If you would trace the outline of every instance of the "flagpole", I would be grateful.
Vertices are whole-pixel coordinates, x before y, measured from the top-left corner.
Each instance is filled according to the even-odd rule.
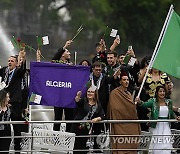
[[[39,51],[39,45],[38,40],[38,36],[36,36],[38,48]]]
[[[77,63],[77,51],[75,51],[75,56],[74,54],[75,61],[74,59],[75,66]]]
[[[36,49],[40,50],[40,46],[38,40],[38,36],[36,36],[37,40],[37,44],[38,48]],[[40,56],[45,59],[43,55],[40,53]],[[33,50],[36,52],[37,52],[35,49]],[[32,47],[32,49],[33,49],[33,48]]]
[[[166,33],[170,20],[172,16],[173,11],[174,13],[174,8],[173,10],[174,6],[171,4],[168,14],[170,15],[166,17],[168,17],[167,21],[168,20],[164,29],[163,34],[163,35],[158,46],[157,52],[155,54],[153,58],[152,62],[150,66],[152,67],[152,65],[153,65],[157,55],[159,51],[159,49],[162,43],[163,37],[164,39],[164,34]]]
[[[102,39],[104,39],[108,28],[108,25],[107,25],[104,33]]]
[[[156,56],[158,52],[158,50],[164,36],[166,30],[168,26],[168,24],[170,20],[170,18],[173,12],[173,7],[174,9],[173,5],[171,5],[166,18],[162,29],[156,45],[152,56],[148,67],[145,74],[139,90],[137,97],[139,98],[143,87],[147,76],[149,71],[153,64]]]
[[[83,29],[82,25],[83,26],[82,24],[78,29],[76,34],[75,35],[71,40],[73,41],[79,34]]]
[[[32,107],[33,106],[29,105],[29,121],[32,121]],[[31,125],[33,124],[29,123],[29,133],[31,133],[31,128],[32,130]]]

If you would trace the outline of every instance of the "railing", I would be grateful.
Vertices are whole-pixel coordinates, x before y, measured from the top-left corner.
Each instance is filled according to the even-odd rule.
[[[22,149],[21,152],[22,154],[23,152],[28,153],[43,152],[47,153],[56,151],[61,152],[55,146],[53,147],[54,140],[56,139],[56,145],[60,144],[65,138],[63,139],[64,135],[66,138],[70,137],[69,141],[73,142],[71,145],[71,149],[63,148],[65,149],[61,148],[62,152],[67,152],[67,150],[70,154],[72,151],[76,151],[77,150],[73,150],[74,139],[78,137],[92,137],[90,138],[98,137],[98,135],[91,135],[75,136],[75,134],[64,132],[57,132],[52,130],[48,130],[47,124],[62,123],[84,123],[88,122],[91,123],[91,121],[78,121],[73,120],[67,121],[64,120],[60,121],[29,121],[28,123],[32,126],[31,132],[22,134],[22,136],[14,136],[13,138],[19,138],[19,137],[23,138],[23,142],[25,142],[21,144],[26,144],[26,148]],[[123,151],[131,150],[132,151],[139,151],[139,153],[150,150],[149,148],[149,144],[153,135],[147,132],[142,132],[142,134],[140,135],[114,135],[108,134],[109,139],[110,138],[115,137],[131,137],[148,138],[148,142],[146,143],[140,143],[138,149],[123,149]],[[117,123],[136,123],[157,122],[179,122],[176,120],[167,120],[163,119],[161,120],[105,120],[98,122],[101,123],[106,123],[112,125],[110,124]],[[180,130],[172,130],[172,135],[174,138],[173,149],[167,149],[170,150],[180,150]],[[0,124],[23,124],[27,123],[27,122],[19,121],[6,121],[2,122],[1,120]],[[122,151],[122,149],[111,149],[110,147],[106,147],[106,148],[100,150],[103,150],[103,153],[109,153],[113,151]],[[79,151],[86,151],[90,152],[95,151],[99,151],[99,149],[93,149],[89,148],[91,149],[84,149]],[[52,143],[49,147],[47,143]],[[8,138],[10,137],[0,137],[1,138]],[[0,153],[6,152],[4,151],[0,151]],[[10,152],[14,152],[12,149]],[[38,123],[40,127],[36,127],[38,126]],[[160,136],[158,135],[154,135],[155,136]],[[39,145],[36,144],[39,142]],[[163,135],[166,136],[168,135]]]

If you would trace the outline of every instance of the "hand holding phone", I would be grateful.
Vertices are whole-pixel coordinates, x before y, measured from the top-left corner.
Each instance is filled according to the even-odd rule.
[[[120,36],[118,35],[115,37],[120,40]]]
[[[117,35],[115,40],[114,41],[115,44],[118,45],[120,44],[120,37],[121,36]]]

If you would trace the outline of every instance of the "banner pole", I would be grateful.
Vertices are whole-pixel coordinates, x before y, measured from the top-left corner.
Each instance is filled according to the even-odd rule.
[[[168,11],[169,16],[166,17],[168,17],[167,21],[168,20],[165,27],[163,33],[162,31],[163,35],[159,42],[160,42],[158,46],[158,47],[157,51],[153,57],[152,64],[150,65],[152,68],[153,63],[154,65],[154,60],[155,60],[157,55],[159,51],[159,49],[162,43],[163,37],[164,39],[164,34],[166,33],[170,20],[172,16],[172,14],[174,11],[174,9],[172,8],[174,8],[172,4],[170,7],[169,13]]]
[[[77,63],[77,51],[75,51],[74,60],[75,66]]]

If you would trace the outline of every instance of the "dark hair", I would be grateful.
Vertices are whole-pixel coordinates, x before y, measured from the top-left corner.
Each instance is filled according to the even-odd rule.
[[[152,74],[152,70],[156,68],[151,68],[149,72],[151,74]],[[161,72],[161,71],[157,69],[155,69],[159,71],[159,76],[160,75],[164,72]]]
[[[128,72],[123,70],[122,69],[119,80],[121,80],[123,76],[127,76],[129,79]]]
[[[166,94],[166,90],[164,86],[160,85],[156,87],[155,96],[156,99],[158,99],[158,93],[161,88],[163,88]]]
[[[3,89],[4,90],[0,90],[0,106],[2,107],[5,103],[6,97],[8,92]]]
[[[113,54],[115,58],[116,57],[118,56],[118,55],[116,51],[109,51],[108,50],[107,55],[109,54]]]
[[[140,69],[143,69],[144,68],[146,63],[148,64],[149,60],[150,62],[151,57],[149,56],[145,56],[141,61],[140,65]]]
[[[14,55],[16,56],[11,56],[9,57],[15,58],[16,62],[18,62],[18,55]]]
[[[92,68],[98,67],[102,67],[102,63],[98,61],[96,61],[92,64]]]
[[[120,56],[124,56],[126,55],[122,53],[120,54],[119,54],[118,58],[122,57]]]
[[[100,44],[99,42],[95,44],[95,47],[101,46],[101,42]]]
[[[90,65],[91,67],[91,63],[87,60],[83,60],[78,64],[81,65],[82,65],[83,62],[87,62],[89,67]]]

